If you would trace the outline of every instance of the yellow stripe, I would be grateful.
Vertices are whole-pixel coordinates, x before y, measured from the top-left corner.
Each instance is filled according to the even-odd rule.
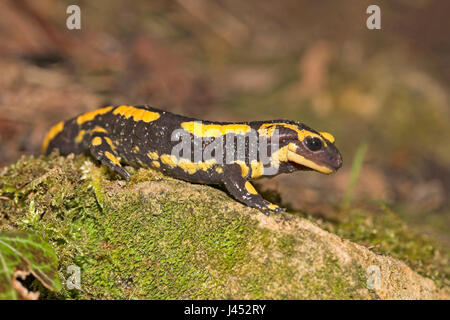
[[[272,154],[271,159],[271,166],[277,168],[279,168],[281,162],[285,162],[288,160],[287,157],[288,147],[286,146],[281,148]]]
[[[289,144],[288,147],[288,151],[287,156],[288,160],[307,167],[317,171],[325,174],[329,174],[333,172],[333,170],[327,167],[318,164],[296,153],[297,148],[294,144]]]
[[[114,164],[118,166],[120,166],[120,162],[114,155],[107,151],[106,153],[105,151],[105,156]]]
[[[247,191],[251,194],[258,194],[258,193],[253,186],[249,181],[246,181],[245,183],[245,187]]]
[[[128,119],[128,118],[133,117],[134,122],[135,121],[143,121],[148,123],[149,122],[157,120],[160,116],[160,114],[156,112],[149,111],[144,109],[136,108],[132,106],[128,106],[124,105],[120,106],[113,111],[113,114],[116,114],[121,115]]]
[[[259,162],[255,160],[252,160],[251,163],[251,167],[252,171],[251,176],[253,178],[257,178],[263,175],[264,171],[264,166],[262,162]]]
[[[94,120],[93,119],[98,115],[106,114],[106,113],[113,109],[112,105],[107,107],[102,108],[86,113],[81,115],[77,117],[77,121],[78,125],[80,125],[88,121]]]
[[[112,141],[109,137],[104,137],[104,138],[109,146],[110,146],[112,150],[115,150],[115,147]]]
[[[203,162],[202,161],[196,164],[197,168],[201,170],[206,171],[214,166],[217,162],[215,159],[209,159]]]
[[[195,174],[199,170],[206,171],[216,165],[217,161],[214,159],[210,159],[205,161],[201,161],[197,163],[195,163],[185,158],[178,159],[173,155],[164,154],[166,155],[161,155],[160,159],[162,163],[168,165],[172,168],[178,166],[186,172],[190,174]]]
[[[192,162],[186,159],[183,159],[183,158],[178,161],[178,166],[182,169],[190,174],[193,174],[197,172],[198,168],[195,163]]]
[[[107,130],[99,126],[97,126],[90,132],[94,132],[107,133]]]
[[[332,143],[336,142],[335,141],[335,140],[334,136],[327,132],[320,132],[321,135],[326,139]]]
[[[49,130],[44,139],[42,145],[42,153],[46,153],[48,146],[51,140],[53,140],[64,128],[64,122],[59,122],[59,123],[55,125]]]
[[[81,143],[83,139],[86,132],[85,130],[80,130],[80,131],[77,136],[75,140],[75,141],[77,144]]]
[[[249,168],[246,164],[245,162],[238,160],[233,162],[236,163],[240,165],[241,169],[241,176],[245,178],[248,174],[249,172]]]
[[[295,131],[297,132],[298,137],[297,137],[299,141],[303,141],[307,136],[310,136],[317,137],[322,140],[325,146],[327,145],[323,138],[318,134],[305,129],[299,129],[297,125],[293,124],[283,123],[265,123],[258,129],[258,133],[262,136],[266,136],[268,137],[272,136],[277,126],[281,126]]]
[[[161,157],[160,158],[162,163],[170,166],[171,167],[175,167],[177,164],[177,159],[176,157],[172,155],[167,155],[167,154],[165,155],[161,155]]]
[[[196,136],[203,137],[216,137],[227,134],[227,133],[244,134],[251,131],[251,127],[247,125],[241,124],[228,124],[224,125],[212,124],[203,124],[197,121],[192,121],[188,122],[182,122],[181,127],[192,134]]]

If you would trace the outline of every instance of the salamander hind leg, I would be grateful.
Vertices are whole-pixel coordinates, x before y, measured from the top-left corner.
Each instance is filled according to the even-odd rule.
[[[110,138],[104,133],[94,133],[91,138],[89,149],[92,156],[108,167],[113,171],[119,174],[128,181],[130,178],[130,173],[121,166],[117,153],[114,150],[114,146]]]
[[[278,213],[286,210],[282,208],[265,200],[254,188],[253,185],[242,177],[240,171],[241,171],[239,166],[236,168],[231,168],[225,172],[225,177],[224,184],[226,188],[231,194],[235,199],[251,207],[255,208],[259,210],[263,213],[267,215],[271,213]]]

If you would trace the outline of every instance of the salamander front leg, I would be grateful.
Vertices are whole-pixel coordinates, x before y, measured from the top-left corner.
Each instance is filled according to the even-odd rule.
[[[114,146],[111,140],[105,134],[101,133],[97,133],[92,136],[90,146],[90,154],[98,160],[104,165],[108,167],[113,171],[119,174],[128,181],[130,178],[130,173],[122,167],[115,151],[114,150]]]
[[[232,172],[225,172],[226,177],[224,183],[225,187],[231,194],[235,199],[251,207],[255,208],[259,210],[266,215],[270,215],[271,212],[278,213],[286,210],[280,207],[265,200],[255,189],[251,183],[243,178],[240,173],[240,169],[236,170],[229,170]]]

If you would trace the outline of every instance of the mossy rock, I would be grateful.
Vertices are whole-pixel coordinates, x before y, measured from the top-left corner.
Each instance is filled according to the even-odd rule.
[[[0,201],[0,231],[14,229],[38,232],[52,245],[59,259],[59,275],[62,281],[68,278],[67,267],[75,265],[81,268],[81,289],[64,289],[55,294],[41,289],[41,298],[74,299],[371,299],[419,299],[448,298],[448,289],[437,287],[433,281],[414,272],[403,262],[386,255],[380,255],[322,229],[314,223],[291,213],[266,216],[233,200],[222,190],[208,186],[189,183],[169,178],[151,169],[134,170],[131,181],[124,182],[86,157],[60,157],[55,154],[49,157],[24,158],[0,172],[0,195],[13,199],[15,206],[9,201]],[[368,288],[372,268],[380,271],[379,286]]]

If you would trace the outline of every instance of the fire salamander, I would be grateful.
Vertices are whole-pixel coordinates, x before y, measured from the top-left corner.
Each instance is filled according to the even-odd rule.
[[[78,116],[64,122],[60,122],[51,128],[43,141],[42,152],[47,155],[57,148],[62,155],[88,153],[128,181],[131,175],[121,164],[126,164],[136,167],[153,167],[172,177],[196,183],[223,185],[235,199],[268,215],[271,212],[281,212],[282,208],[263,199],[249,181],[265,176],[269,176],[301,170],[312,170],[327,174],[334,172],[342,166],[342,158],[334,143],[334,138],[330,133],[316,131],[298,122],[285,120],[244,122],[234,123],[201,121],[145,106],[107,106]]]

